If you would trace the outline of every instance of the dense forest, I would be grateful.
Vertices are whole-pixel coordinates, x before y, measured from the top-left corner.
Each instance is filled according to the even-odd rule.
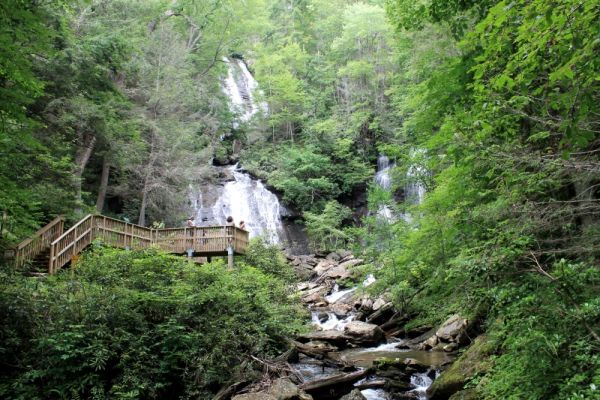
[[[600,391],[600,5],[597,0],[56,0],[3,0],[0,11],[0,251],[8,250],[60,214],[71,224],[94,212],[144,226],[183,226],[191,211],[189,189],[219,182],[218,166],[239,163],[249,174],[265,183],[304,226],[313,254],[349,249],[364,261],[355,273],[377,277],[368,293],[388,296],[398,312],[411,316],[404,329],[437,325],[455,313],[466,317],[485,340],[485,355],[464,386],[475,399],[599,399]],[[220,260],[199,266],[156,250],[126,252],[95,243],[75,270],[42,278],[26,276],[5,261],[0,271],[0,397],[9,399],[118,398],[211,398],[227,382],[255,379],[258,362],[285,351],[289,337],[303,331],[306,317],[289,287],[298,279],[278,248],[255,238],[239,268],[230,271]],[[252,97],[266,105],[249,118],[241,118],[223,87],[234,60],[244,63],[258,83]],[[389,159],[391,184],[384,188],[373,179],[381,155]]]

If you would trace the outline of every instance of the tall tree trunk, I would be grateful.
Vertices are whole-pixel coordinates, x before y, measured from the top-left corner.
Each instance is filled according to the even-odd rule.
[[[81,202],[82,204],[82,178],[85,168],[87,165],[94,149],[96,142],[96,136],[92,134],[83,134],[81,144],[78,146],[75,157],[75,166],[76,188],[76,200],[77,204],[75,212],[81,215],[82,211]]]
[[[103,158],[102,171],[99,190],[96,205],[96,209],[98,213],[102,213],[104,206],[107,191],[110,172],[110,164],[106,155]]]
[[[147,192],[145,186],[142,192],[142,201],[140,207],[140,211],[138,221],[138,225],[145,226],[146,222],[145,219],[145,215],[147,204]]]

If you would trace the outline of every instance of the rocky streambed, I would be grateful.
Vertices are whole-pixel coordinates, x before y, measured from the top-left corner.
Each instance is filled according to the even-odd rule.
[[[457,315],[450,316],[440,327],[424,326],[409,330],[404,328],[410,317],[397,311],[385,295],[375,298],[368,295],[364,289],[376,280],[373,276],[362,277],[355,269],[364,262],[348,252],[336,252],[323,257],[313,256],[290,256],[289,260],[303,281],[297,285],[296,290],[311,313],[313,330],[290,341],[290,350],[279,358],[288,366],[286,374],[266,385],[250,385],[244,389],[249,392],[235,395],[233,400],[308,399],[336,400],[387,399],[445,399],[449,397],[447,392],[431,389],[431,383],[455,360],[457,349],[470,343],[468,321]]]

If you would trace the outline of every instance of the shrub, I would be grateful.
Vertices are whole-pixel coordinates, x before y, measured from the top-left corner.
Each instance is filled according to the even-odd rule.
[[[72,276],[68,271],[42,280],[5,274],[0,275],[2,290],[0,299],[0,397],[7,399],[100,398],[206,398],[235,374],[244,373],[251,355],[266,356],[277,354],[284,344],[282,338],[300,329],[299,307],[291,301],[283,281],[247,264],[231,271],[221,262],[199,265],[153,250],[134,252],[100,248],[85,255]]]

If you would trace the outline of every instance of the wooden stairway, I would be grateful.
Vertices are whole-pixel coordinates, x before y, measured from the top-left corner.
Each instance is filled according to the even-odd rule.
[[[88,215],[63,233],[64,221],[63,217],[58,217],[5,255],[12,259],[12,263],[17,267],[28,266],[33,273],[38,273],[42,270],[52,274],[67,264],[95,240],[100,240],[104,245],[127,249],[140,249],[155,247],[176,254],[185,254],[192,257],[228,256],[231,264],[234,254],[245,254],[250,233],[242,229],[232,226],[189,227],[183,228],[152,229],[100,215]]]

